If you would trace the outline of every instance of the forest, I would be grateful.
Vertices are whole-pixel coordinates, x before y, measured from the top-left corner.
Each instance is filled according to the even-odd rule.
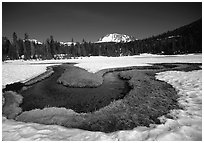
[[[202,53],[202,19],[199,20],[171,31],[166,32],[161,34],[144,39],[132,41],[127,43],[116,43],[112,42],[106,43],[95,43],[87,42],[84,40],[80,43],[76,41],[76,44],[66,45],[62,44],[58,41],[54,40],[54,36],[50,36],[44,43],[37,43],[33,41],[29,40],[29,36],[26,32],[24,35],[24,39],[18,38],[17,34],[14,31],[12,42],[6,37],[2,37],[2,61],[9,60],[22,59],[26,60],[35,59],[43,59],[41,60],[50,59],[64,59],[74,57],[74,58],[84,56],[120,56],[137,55],[142,53],[159,54],[170,55],[179,54],[198,53]],[[71,42],[74,42],[73,38]]]

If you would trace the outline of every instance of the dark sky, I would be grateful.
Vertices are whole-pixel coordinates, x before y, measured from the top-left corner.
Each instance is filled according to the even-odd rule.
[[[69,3],[71,2],[63,3],[25,3],[3,2],[2,7],[2,35],[11,39],[13,32],[16,32],[19,38],[23,38],[26,31],[28,33],[30,38],[35,38],[42,42],[46,40],[51,35],[53,35],[55,40],[62,41],[71,41],[72,37],[77,41],[81,42],[83,38],[87,41],[94,41],[107,34],[115,32],[129,35],[139,39],[145,38],[171,30],[190,23],[202,17],[202,2],[190,3],[160,3],[156,2],[152,3],[140,3],[136,2],[130,3],[119,2],[115,3],[98,3],[100,2],[92,3]]]

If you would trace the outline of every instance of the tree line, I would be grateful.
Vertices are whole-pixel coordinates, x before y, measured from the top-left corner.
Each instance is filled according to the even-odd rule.
[[[18,38],[16,33],[14,31],[12,42],[6,37],[2,37],[2,60],[6,60],[11,59],[11,60],[18,59],[22,59],[26,60],[33,59],[56,59],[76,57],[87,56],[118,56],[137,55],[142,53],[161,54],[175,54],[198,53],[202,53],[202,21],[201,19],[197,21],[190,24],[174,30],[173,31],[169,31],[159,35],[150,37],[145,39],[133,41],[126,43],[115,43],[111,42],[107,43],[95,43],[87,42],[83,39],[81,43],[77,42],[73,45],[73,38],[72,40],[72,44],[68,45],[60,44],[60,42],[55,40],[53,36],[50,36],[44,43],[40,44],[29,40],[29,36],[26,32],[23,39]]]

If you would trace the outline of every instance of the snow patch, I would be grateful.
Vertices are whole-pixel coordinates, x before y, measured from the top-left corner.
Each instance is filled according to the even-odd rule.
[[[77,44],[74,42],[60,42],[61,45],[66,45],[64,46],[68,45],[66,46],[71,46],[72,44],[75,45]]]
[[[44,72],[45,72],[47,67],[52,65],[54,64],[37,64],[33,65],[25,62],[17,61],[16,62],[8,63],[3,63],[2,66],[2,84],[3,88],[6,84],[10,84],[16,82],[24,82],[37,76]]]
[[[28,41],[33,42],[36,44],[42,45],[41,44],[43,43],[35,39],[27,39]],[[25,40],[22,41],[25,42]]]

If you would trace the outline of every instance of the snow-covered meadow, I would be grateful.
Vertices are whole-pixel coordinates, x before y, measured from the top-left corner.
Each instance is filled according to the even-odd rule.
[[[164,123],[160,125],[153,125],[149,128],[145,127],[136,127],[135,129],[127,131],[120,131],[107,134],[100,132],[93,132],[76,129],[70,129],[55,125],[42,125],[34,123],[26,123],[9,120],[4,117],[2,119],[2,140],[202,140],[202,70],[188,72],[172,71],[163,72],[157,74],[156,78],[169,83],[177,90],[179,95],[181,96],[178,101],[184,108],[184,110],[174,110],[169,113],[175,118],[169,119],[160,116],[160,120]],[[76,63],[76,66],[83,68],[91,72],[96,72],[102,69],[119,67],[138,66],[145,66],[151,63],[202,63],[202,54],[197,55],[182,55],[172,56],[146,55],[122,57],[85,57],[77,59],[59,60],[33,61],[7,61],[2,64],[2,85],[4,86],[10,83],[20,81],[24,81],[33,77],[45,71],[47,66],[53,65],[52,63],[58,64],[67,62]],[[38,63],[45,63],[43,64],[36,64]]]

